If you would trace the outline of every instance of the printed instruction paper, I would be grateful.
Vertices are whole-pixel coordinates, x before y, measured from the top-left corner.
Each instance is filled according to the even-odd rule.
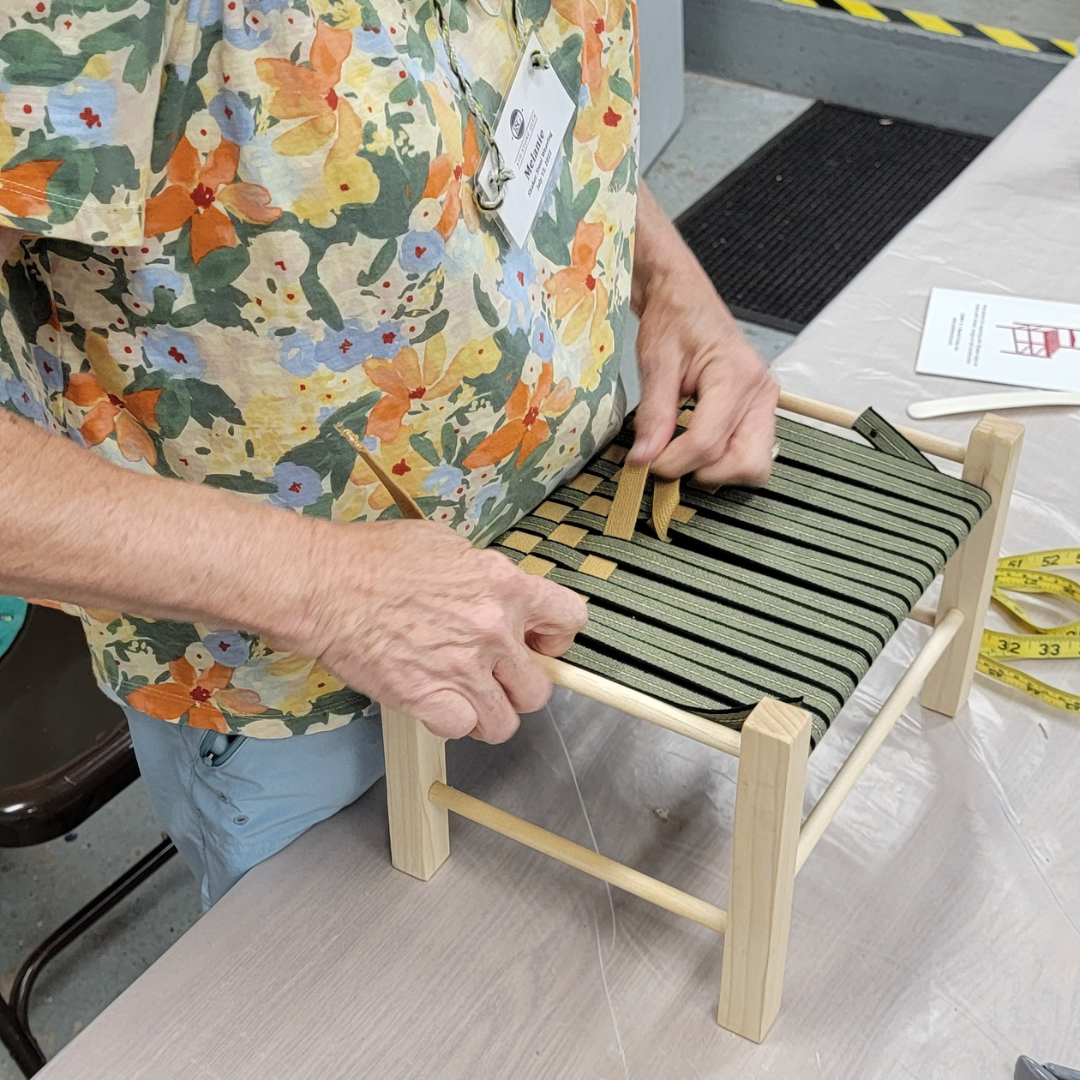
[[[931,294],[916,367],[918,373],[1057,391],[1080,391],[1080,305],[1003,295],[935,288]]]

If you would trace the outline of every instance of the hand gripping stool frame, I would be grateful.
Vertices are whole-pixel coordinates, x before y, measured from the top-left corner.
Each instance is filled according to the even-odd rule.
[[[990,494],[991,504],[945,567],[938,609],[915,606],[907,617],[932,627],[927,641],[805,820],[802,811],[812,718],[805,709],[768,697],[758,702],[738,732],[580,667],[545,657],[539,658],[554,683],[739,759],[729,900],[724,910],[448,786],[443,741],[412,718],[383,709],[383,727],[392,865],[421,880],[428,880],[449,856],[449,810],[725,936],[717,1022],[725,1028],[760,1043],[780,1009],[795,878],[873,756],[921,687],[923,706],[953,717],[967,701],[1023,437],[1023,426],[988,413],[974,429],[966,446],[910,429],[900,429],[909,442],[923,452],[963,463],[963,478]],[[858,413],[783,393],[780,408],[838,427],[852,428]],[[366,462],[394,492],[393,480],[364,452]]]

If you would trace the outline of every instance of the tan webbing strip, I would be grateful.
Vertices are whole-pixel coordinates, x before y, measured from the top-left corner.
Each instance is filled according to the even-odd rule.
[[[616,463],[621,463],[624,459],[627,452],[625,448],[614,444],[606,448],[600,459]]]
[[[556,564],[548,560],[531,555],[527,555],[517,564],[521,569],[530,575],[544,577],[554,568]]]
[[[588,535],[587,530],[578,527],[565,524],[560,524],[548,536],[548,540],[574,548]],[[536,541],[539,542],[539,537],[535,537]]]
[[[542,504],[533,512],[536,516],[556,522],[561,522],[565,517],[573,508],[567,504],[561,504],[548,501]]]
[[[581,473],[567,484],[569,488],[580,491],[587,494],[591,494],[599,484],[603,482],[603,478],[594,474],[586,473]]]
[[[606,518],[610,513],[612,506],[612,501],[600,496],[592,495],[581,505],[581,510],[601,516]],[[565,507],[568,513],[570,507]],[[552,520],[563,520],[561,518]]]
[[[648,466],[625,464],[621,470],[617,489],[604,530],[604,535],[630,541],[635,530],[645,485],[648,475]]]
[[[412,497],[400,487],[390,474],[386,472],[364,445],[359,436],[339,423],[335,425],[335,429],[350,445],[368,468],[384,486],[406,519],[426,520],[426,516]]]
[[[542,537],[538,535],[515,531],[499,541],[502,545],[526,554],[530,553],[537,544],[541,542]]]
[[[694,415],[692,410],[684,410],[679,415],[677,419],[677,427],[688,427]]]
[[[658,478],[654,483],[652,502],[652,525],[658,537],[663,541],[669,542],[668,527],[675,512],[679,507],[680,489],[679,480],[662,480]]]
[[[618,567],[615,562],[595,555],[588,555],[582,562],[578,569],[580,573],[607,580]]]
[[[693,508],[681,504],[672,511],[671,519],[682,523],[688,523],[694,516],[696,512]]]

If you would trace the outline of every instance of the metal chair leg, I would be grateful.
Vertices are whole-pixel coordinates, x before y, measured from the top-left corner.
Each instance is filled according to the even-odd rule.
[[[18,1022],[14,1009],[0,996],[0,1041],[12,1056],[16,1065],[28,1079],[45,1066],[45,1057],[30,1033]]]
[[[29,1002],[35,983],[43,968],[65,948],[99,920],[176,854],[177,850],[170,839],[166,838],[158,845],[45,939],[30,955],[17,972],[12,988],[10,1006],[4,1006],[11,1012],[11,1019],[32,1048],[40,1055],[40,1051],[31,1034],[28,1017]],[[6,1043],[7,1018],[0,1013],[0,1033],[4,1034]],[[45,1063],[42,1057],[35,1070]],[[20,1068],[30,1076],[25,1067],[20,1062]]]

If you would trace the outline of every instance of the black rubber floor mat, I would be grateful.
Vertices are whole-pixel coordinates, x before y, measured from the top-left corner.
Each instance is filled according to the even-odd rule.
[[[747,320],[795,332],[811,320],[897,232],[957,176],[989,143],[987,139],[818,102],[679,217],[677,225],[735,315]]]

